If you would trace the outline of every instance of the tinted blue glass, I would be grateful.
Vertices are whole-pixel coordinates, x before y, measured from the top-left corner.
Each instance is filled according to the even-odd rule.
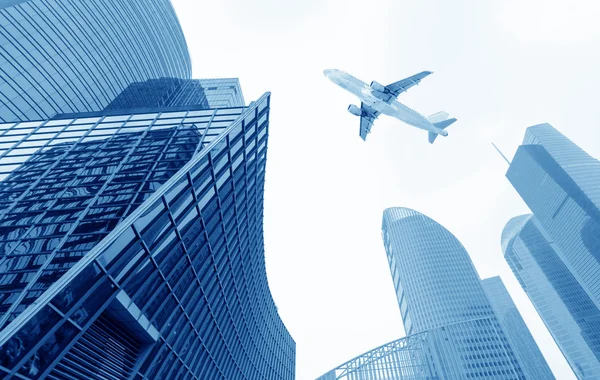
[[[0,109],[0,121],[43,119],[58,113],[100,111],[131,83],[164,77],[187,78],[191,77],[191,65],[184,36],[169,0],[133,1],[101,0],[84,1],[40,0],[30,0],[0,9]]]
[[[522,367],[524,374],[527,379],[552,379],[554,378],[545,360],[514,303],[503,283],[500,277],[495,277],[482,280],[482,285],[493,309]]]
[[[503,245],[505,257],[560,347],[576,374],[582,376],[600,372],[597,341],[600,337],[598,330],[600,323],[597,314],[600,307],[600,163],[547,123],[528,128],[522,145],[518,149],[507,173],[508,178],[535,216],[514,218],[507,225],[503,234]]]
[[[117,380],[137,375],[152,378],[192,377],[205,378],[294,378],[295,344],[278,315],[267,284],[262,237],[262,209],[266,158],[242,153],[242,163],[235,173],[245,180],[233,183],[227,134],[260,129],[266,137],[269,96],[265,95],[250,109],[228,109],[232,116],[226,129],[219,127],[213,145],[202,147],[211,124],[210,118],[201,123],[187,123],[188,111],[181,111],[127,116],[121,120],[141,119],[132,132],[121,127],[99,139],[70,142],[32,153],[24,163],[0,183],[0,198],[8,202],[2,213],[9,215],[1,242],[13,260],[9,269],[0,274],[12,290],[3,301],[5,330],[10,338],[26,333],[18,322],[33,320],[47,310],[55,317],[47,323],[69,327],[57,344],[46,331],[29,339],[53,348],[42,352],[27,344],[15,356],[15,339],[0,343],[0,352],[12,355],[3,365],[29,378],[48,377],[102,378],[108,373]],[[108,129],[119,117],[111,113],[110,117],[99,116],[89,132]],[[47,201],[36,211],[22,211],[42,196]],[[52,162],[34,175],[29,170],[50,158]],[[242,145],[256,145],[256,132],[251,132]],[[65,126],[92,120],[81,118],[64,120]],[[52,283],[59,286],[57,292],[45,291]],[[37,298],[36,310],[24,311]],[[203,182],[199,187],[192,186],[193,177]],[[148,194],[144,202],[136,203],[141,194]],[[236,192],[248,194],[243,198],[235,198]],[[255,116],[260,103],[261,117]],[[196,105],[190,113],[204,106]],[[245,117],[235,121],[240,113]]]
[[[447,351],[438,352],[448,369],[448,378],[483,378],[494,377],[525,378],[527,370],[520,362],[527,360],[536,378],[552,378],[542,355],[517,355],[513,345],[524,351],[531,348],[538,349],[535,344],[525,347],[518,339],[510,340],[502,324],[503,319],[496,316],[475,269],[464,247],[453,235],[437,222],[418,212],[407,208],[389,208],[384,211],[382,233],[389,264],[405,329],[408,334],[427,332],[436,343],[430,343],[437,347],[447,345]],[[449,332],[451,337],[445,337]]]
[[[547,234],[538,221],[530,215],[515,218],[508,223],[503,234],[503,248],[506,260],[515,274],[574,371],[580,378],[600,371],[600,309],[596,306],[572,273],[561,259],[558,253],[559,247],[548,241]]]

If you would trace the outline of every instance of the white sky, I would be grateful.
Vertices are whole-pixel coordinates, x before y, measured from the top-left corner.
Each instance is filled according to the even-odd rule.
[[[297,344],[297,379],[312,379],[353,357],[404,335],[380,233],[382,209],[392,206],[408,206],[433,218],[450,230],[467,248],[482,278],[500,274],[558,379],[575,378],[501,255],[500,234],[509,218],[529,211],[505,177],[507,166],[489,143],[493,140],[510,159],[524,136],[525,127],[547,121],[595,157],[600,157],[600,123],[597,116],[600,55],[599,3],[594,1],[514,0],[479,1],[305,0],[234,0],[210,1],[173,0],[191,51],[194,78],[239,77],[247,103],[267,91],[272,91],[271,117],[265,200],[265,230],[267,269],[270,286],[281,316]],[[372,79],[386,85],[426,69],[435,73],[398,100],[426,115],[443,109],[459,120],[433,146],[427,142],[427,133],[383,116],[376,122],[365,144],[358,136],[359,120],[345,109],[358,101],[325,78],[321,72],[327,68],[340,68],[369,83]]]

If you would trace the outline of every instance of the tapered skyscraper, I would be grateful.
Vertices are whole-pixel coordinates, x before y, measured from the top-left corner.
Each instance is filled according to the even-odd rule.
[[[382,232],[388,260],[406,333],[410,334],[471,319],[490,317],[494,315],[491,307],[481,285],[480,280],[467,252],[458,239],[437,222],[418,212],[407,208],[389,208],[384,211]]]
[[[506,176],[534,214],[513,218],[506,226],[502,235],[502,248],[506,259],[578,378],[600,378],[600,161],[590,156],[549,124],[540,124],[527,129],[523,144],[518,149],[511,163]]]
[[[516,377],[550,378],[551,374],[535,342],[526,349],[536,349],[537,356],[518,355],[523,351],[512,346],[523,343],[510,339],[510,331],[505,331],[502,318],[498,318],[467,252],[458,239],[442,226],[427,216],[408,208],[389,208],[384,211],[382,231],[386,251],[402,317],[407,334],[418,333],[442,327],[451,328],[467,321],[479,320],[485,323],[483,328],[475,329],[466,324],[460,332],[465,338],[457,349],[472,354],[456,356],[451,359],[460,362],[465,370],[465,379],[478,375],[478,368],[493,368],[497,366]],[[523,360],[538,361],[532,366],[524,366]],[[491,377],[498,376],[501,372],[492,371],[486,374]],[[479,341],[493,342],[489,345],[479,345]],[[501,301],[493,294],[495,304]]]
[[[552,375],[533,339],[524,341],[510,334],[519,334],[526,326],[512,326],[517,317],[504,309],[506,305],[515,307],[507,294],[494,278],[490,284],[490,292],[486,293],[468,254],[460,242],[445,228],[433,220],[414,210],[396,207],[384,210],[382,232],[386,252],[407,337],[386,344],[357,357],[323,375],[319,380],[350,379],[354,380],[395,379],[415,380],[431,379],[551,379]],[[507,313],[498,318],[494,311],[496,307]]]

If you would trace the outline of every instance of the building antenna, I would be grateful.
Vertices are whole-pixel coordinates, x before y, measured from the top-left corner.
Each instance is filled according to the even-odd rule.
[[[496,150],[501,156],[508,164],[510,166],[511,163],[500,150],[492,141],[492,144]]]

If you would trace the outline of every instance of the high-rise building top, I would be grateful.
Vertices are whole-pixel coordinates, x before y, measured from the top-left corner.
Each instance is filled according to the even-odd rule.
[[[200,79],[199,81],[204,90],[211,108],[224,108],[245,105],[245,103],[241,87],[237,78],[218,78],[214,79],[210,78],[211,79]]]
[[[497,275],[496,277],[488,278],[481,281],[482,285],[497,318],[516,355],[524,373],[526,379],[554,379],[553,375],[522,317],[502,281]]]
[[[383,237],[391,272],[406,333],[411,334],[450,324],[467,320],[493,316],[493,312],[480,283],[478,275],[464,247],[449,231],[432,219],[414,210],[396,207],[385,209],[383,217]]]
[[[563,261],[559,253],[561,249],[552,239],[534,215],[523,215],[511,219],[506,225],[502,234],[502,249],[507,262],[553,337],[577,377],[581,379],[591,379],[600,374],[600,310],[572,272]]]
[[[600,162],[590,156],[550,125],[544,124],[528,128],[524,144],[519,147],[507,172],[506,176],[533,213],[544,230],[558,247],[557,254],[598,307],[600,306]]]
[[[105,112],[125,109],[175,107],[184,107],[192,105],[203,105],[207,108],[220,108],[241,107],[245,106],[240,84],[238,78],[226,79],[194,79],[160,78],[131,84],[105,108]]]
[[[442,226],[427,216],[407,208],[396,207],[386,209],[383,214],[382,235],[405,329],[407,336],[374,349],[339,366],[320,377],[319,380],[347,379],[352,380],[405,379],[409,380],[432,379],[448,380],[453,379],[551,379],[552,375],[531,335],[524,338],[515,335],[524,332],[529,333],[510,297],[499,279],[492,279],[485,283],[489,290],[487,295],[467,252],[459,241]],[[496,306],[502,314],[498,317],[495,312]]]
[[[191,63],[185,39],[175,13],[169,0],[134,0],[128,1],[106,0],[72,1],[62,0],[3,1],[0,6],[0,121],[39,120],[51,117],[58,113],[101,111],[124,89],[132,83],[160,77],[191,78]]]
[[[434,220],[414,210],[396,207],[386,209],[383,216],[382,235],[406,333],[412,335],[428,332],[426,341],[434,348],[423,350],[429,352],[436,351],[437,359],[431,357],[427,359],[436,370],[429,376],[442,379],[484,378],[520,379],[530,376],[541,379],[553,378],[534,340],[522,341],[518,338],[511,339],[510,334],[518,334],[521,328],[527,330],[525,325],[514,326],[513,322],[520,317],[513,303],[514,312],[497,316],[466,250],[455,236]],[[505,298],[496,299],[493,293],[494,303],[504,313],[501,304],[506,302]],[[410,366],[398,358],[394,366],[403,367]],[[507,292],[504,288],[498,289],[495,283],[491,283],[492,290]],[[526,366],[522,364],[524,360],[533,361]],[[513,346],[524,344],[516,350]],[[509,327],[505,332],[504,323]],[[534,353],[524,352],[531,349]]]

